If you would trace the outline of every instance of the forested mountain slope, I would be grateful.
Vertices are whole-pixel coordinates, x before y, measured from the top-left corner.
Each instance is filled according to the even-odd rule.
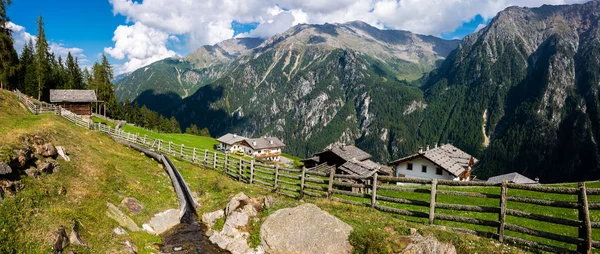
[[[428,36],[415,35],[409,32],[380,30],[361,22],[353,22],[345,24],[299,25],[280,35],[274,36],[256,48],[242,55],[232,62],[226,75],[207,86],[200,88],[195,94],[184,99],[173,113],[183,126],[195,123],[199,128],[208,127],[213,135],[235,132],[249,136],[276,135],[287,143],[286,152],[302,156],[320,151],[330,143],[337,142],[355,143],[373,153],[377,159],[386,160],[396,155],[408,153],[415,145],[414,140],[406,141],[411,146],[399,146],[400,136],[408,137],[416,132],[425,106],[421,90],[417,87],[410,86],[406,79],[413,80],[434,67],[459,43]]]
[[[581,5],[559,6],[543,6],[539,8],[525,8],[511,7],[499,13],[488,26],[477,33],[466,37],[455,52],[450,55],[443,65],[424,87],[425,95],[428,106],[424,113],[424,118],[418,133],[422,140],[430,142],[442,142],[450,139],[458,146],[474,154],[482,156],[482,160],[475,173],[483,177],[506,172],[519,171],[530,177],[539,176],[543,182],[571,181],[600,178],[600,155],[598,151],[599,126],[600,122],[598,94],[600,69],[600,27],[598,23],[600,14],[600,1],[592,1]]]

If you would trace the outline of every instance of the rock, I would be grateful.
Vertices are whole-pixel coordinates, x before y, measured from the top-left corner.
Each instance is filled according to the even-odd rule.
[[[11,173],[13,172],[11,167],[6,163],[4,162],[0,162],[0,175],[12,174]]]
[[[208,212],[203,214],[202,217],[202,221],[209,229],[213,227],[217,220],[224,217],[224,210],[216,210],[218,211]]]
[[[4,199],[4,192],[2,188],[0,188],[0,201],[1,203]]]
[[[240,192],[231,199],[226,208],[225,213],[228,216],[234,210],[240,206],[242,200],[247,200],[250,198],[247,196],[242,192]]]
[[[266,196],[263,201],[263,206],[267,209],[271,208],[271,206],[272,208],[275,202],[274,198],[271,196]]]
[[[417,229],[413,228],[410,228],[409,232],[410,230],[410,235],[416,235],[417,233]]]
[[[113,232],[118,235],[127,235],[128,233],[121,227],[117,227],[113,229]],[[146,225],[145,223],[144,225]]]
[[[134,245],[128,240],[124,242],[124,246],[126,250],[128,250],[129,253],[137,253],[138,251],[137,247]]]
[[[29,161],[33,158],[33,155],[30,150],[26,148],[27,149],[15,150],[14,151],[15,156],[13,159],[11,163],[11,167],[15,169],[23,169],[27,166]]]
[[[58,154],[58,153],[55,147],[52,143],[47,143],[43,145],[43,150],[41,154],[44,157],[49,157],[56,158]]]
[[[36,166],[40,172],[43,172],[48,174],[52,174],[55,164],[53,161],[45,160],[46,161],[39,160],[37,161],[36,162]]]
[[[64,147],[60,146],[56,146],[56,149],[59,155],[66,161],[70,161],[70,159],[65,150]]]
[[[0,186],[4,191],[5,195],[11,195],[13,196],[17,194],[20,190],[24,188],[25,185],[19,181],[2,181],[0,182]]]
[[[156,234],[156,233],[153,228],[149,225],[145,223],[142,225],[142,229],[147,232],[151,234]]]
[[[348,240],[352,227],[324,211],[312,204],[305,204],[292,208],[281,209],[268,216],[262,225],[260,234],[265,252],[270,253],[349,253],[353,250]]]
[[[139,214],[143,208],[142,204],[136,199],[134,198],[126,198],[122,200],[121,205],[127,208],[131,214]]]
[[[131,231],[139,231],[141,230],[133,220],[122,212],[114,205],[110,203],[107,203],[108,210],[106,213],[107,216],[112,219],[118,222],[120,226],[124,227],[130,230]]]
[[[183,248],[179,246],[178,247],[174,247],[173,250],[174,251],[179,251],[183,250]]]
[[[67,194],[67,190],[64,186],[60,186],[62,187],[59,187],[57,191],[58,195],[65,195]]]
[[[406,254],[456,254],[456,250],[454,246],[450,243],[442,243],[438,241],[435,237],[429,236],[425,237],[418,235],[407,237],[410,239],[411,243],[403,250],[399,253]]]
[[[58,253],[62,253],[65,247],[66,248],[69,244],[69,239],[63,226],[58,227],[60,228],[55,233],[55,239],[53,247],[53,253],[58,254]]]
[[[39,170],[36,168],[32,167],[25,170],[26,175],[31,176],[29,177],[33,177],[37,179],[41,174]]]
[[[155,234],[161,234],[164,232],[180,223],[179,215],[179,211],[175,209],[169,209],[164,212],[156,214],[147,224],[155,231]]]
[[[78,245],[85,246],[85,245],[81,239],[79,233],[79,225],[76,220],[74,222],[71,233],[70,232],[69,238],[69,242],[74,245]]]

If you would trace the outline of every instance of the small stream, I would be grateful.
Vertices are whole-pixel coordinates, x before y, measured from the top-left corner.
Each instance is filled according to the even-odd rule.
[[[217,245],[212,243],[205,235],[207,229],[205,225],[197,222],[187,223],[182,222],[171,229],[160,235],[164,242],[159,247],[161,253],[200,253],[221,254],[230,253],[229,251],[221,249]]]

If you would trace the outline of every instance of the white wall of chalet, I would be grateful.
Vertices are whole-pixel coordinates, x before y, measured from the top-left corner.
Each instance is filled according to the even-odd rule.
[[[408,178],[431,179],[448,180],[452,180],[457,177],[452,175],[447,171],[442,169],[442,175],[437,174],[436,170],[438,167],[430,161],[421,157],[418,157],[411,160],[402,162],[396,166],[395,171],[395,176],[399,176],[403,175]],[[412,170],[408,170],[408,164],[412,164]],[[424,165],[426,168],[426,172],[422,172]]]

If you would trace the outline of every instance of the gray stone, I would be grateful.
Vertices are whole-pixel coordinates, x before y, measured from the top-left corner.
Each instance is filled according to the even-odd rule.
[[[147,224],[154,230],[155,234],[159,235],[180,223],[179,215],[179,211],[175,209],[169,209],[164,212],[156,214]]]
[[[41,154],[44,157],[49,157],[56,158],[58,154],[58,152],[55,147],[52,143],[47,143],[43,145],[43,150]]]
[[[273,197],[271,196],[268,196],[264,197],[264,199],[263,204],[266,209],[272,208],[275,203],[275,201]]]
[[[113,229],[113,232],[118,235],[127,235],[128,233],[121,227],[117,227]]]
[[[208,212],[203,214],[202,217],[202,221],[209,229],[213,227],[217,220],[224,217],[224,210],[216,210],[218,211]]]
[[[31,177],[33,177],[37,179],[41,174],[39,170],[36,168],[32,167],[25,170],[26,175],[27,175]]]
[[[262,225],[260,234],[265,252],[270,253],[349,253],[353,250],[348,240],[352,227],[335,217],[320,209],[316,206],[312,204],[304,204],[296,207],[281,209],[268,216]]]
[[[27,166],[28,162],[32,159],[33,155],[29,149],[22,149],[20,150],[14,150],[15,157],[14,158],[11,163],[11,167],[14,169],[23,169]]]
[[[429,236],[425,237],[418,235],[407,237],[410,239],[411,243],[403,250],[399,253],[406,254],[456,254],[456,250],[454,246],[450,243],[445,243],[439,242],[435,237]]]
[[[124,227],[130,230],[131,231],[139,231],[141,230],[135,222],[129,217],[122,212],[114,205],[110,203],[107,203],[108,210],[106,213],[107,216],[112,219],[118,222],[120,226]]]
[[[124,246],[126,250],[128,250],[129,253],[137,253],[138,251],[137,247],[134,245],[128,240],[124,242]]]
[[[63,226],[60,226],[58,230],[56,231],[54,235],[55,239],[53,247],[53,253],[58,254],[58,253],[62,253],[65,248],[69,245],[69,239]]]
[[[121,205],[125,207],[129,210],[130,213],[135,214],[139,214],[143,208],[143,206],[137,199],[128,197],[122,200]]]
[[[0,175],[4,175],[12,173],[12,169],[8,164],[4,162],[0,162]]]
[[[75,221],[73,225],[72,230],[69,236],[69,242],[74,245],[78,245],[85,246],[85,245],[81,239],[79,233],[79,227],[77,222]]]
[[[242,200],[247,200],[250,198],[247,196],[242,192],[240,192],[231,199],[226,208],[225,213],[228,217],[233,210],[237,209],[240,205]]]
[[[409,232],[410,230],[410,235],[416,235],[417,233],[417,229],[415,228],[410,228]]]
[[[40,172],[43,172],[49,174],[53,173],[54,165],[55,165],[52,161],[44,160],[46,161],[39,160],[37,161],[36,162],[36,166]]]

